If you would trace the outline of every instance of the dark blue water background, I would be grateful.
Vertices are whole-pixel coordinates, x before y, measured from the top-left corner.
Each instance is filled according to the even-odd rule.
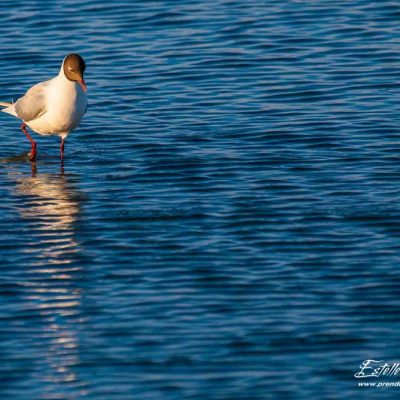
[[[15,400],[63,399],[222,400],[377,398],[398,398],[400,389],[359,389],[354,375],[364,358],[399,362],[400,316],[400,1],[264,1],[260,0],[144,1],[6,1],[0,3],[0,100],[16,100],[30,85],[55,75],[65,54],[78,51],[86,58],[89,108],[81,127],[68,137],[64,173],[60,169],[57,138],[38,137],[39,153],[36,176],[32,176],[30,163],[20,157],[30,149],[16,119],[2,113],[0,136],[0,398]]]

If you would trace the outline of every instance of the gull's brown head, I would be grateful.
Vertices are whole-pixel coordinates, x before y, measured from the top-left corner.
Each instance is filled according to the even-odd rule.
[[[72,81],[76,81],[82,88],[86,93],[86,85],[83,77],[86,65],[83,59],[80,55],[76,54],[69,54],[64,60],[63,64],[63,68],[66,78]]]

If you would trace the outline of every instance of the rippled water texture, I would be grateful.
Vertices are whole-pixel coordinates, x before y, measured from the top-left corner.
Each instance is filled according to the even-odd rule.
[[[398,398],[400,389],[359,388],[353,376],[365,358],[399,362],[400,310],[400,118],[399,93],[400,69],[400,3],[396,1],[296,1],[226,0],[178,1],[4,1],[0,3],[0,100],[17,99],[29,86],[57,74],[62,57],[74,50],[86,58],[89,108],[81,127],[68,137],[64,171],[59,167],[57,138],[38,137],[39,154],[36,173],[24,157],[30,146],[13,117],[2,113],[0,137],[0,378],[0,398],[16,400],[99,399],[111,400],[208,399],[228,400],[374,398]]]

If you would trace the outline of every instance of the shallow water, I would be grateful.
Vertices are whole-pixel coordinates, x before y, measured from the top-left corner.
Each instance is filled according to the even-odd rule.
[[[0,11],[2,50],[0,54],[0,100],[17,99],[30,85],[54,76],[64,55],[75,50],[86,58],[89,108],[81,127],[68,137],[64,170],[59,166],[57,138],[38,137],[39,155],[35,171],[23,156],[30,148],[15,119],[1,114],[0,151],[0,253],[1,261],[0,300],[0,396],[6,399],[243,399],[395,398],[399,389],[358,388],[354,375],[365,358],[399,362],[400,295],[400,129],[399,81],[400,77],[400,4],[396,1],[188,1],[2,1]]]

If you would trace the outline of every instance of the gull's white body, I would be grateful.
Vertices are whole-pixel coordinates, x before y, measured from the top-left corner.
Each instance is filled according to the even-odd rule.
[[[54,78],[48,81],[40,83],[30,88],[22,98],[18,99],[16,103],[11,104],[7,103],[2,103],[8,107],[1,110],[23,120],[23,122],[35,132],[44,135],[57,135],[64,138],[79,125],[86,111],[87,105],[87,98],[86,94],[77,82],[67,79],[61,66],[60,73]],[[29,114],[29,118],[24,119],[20,116],[27,114]]]

